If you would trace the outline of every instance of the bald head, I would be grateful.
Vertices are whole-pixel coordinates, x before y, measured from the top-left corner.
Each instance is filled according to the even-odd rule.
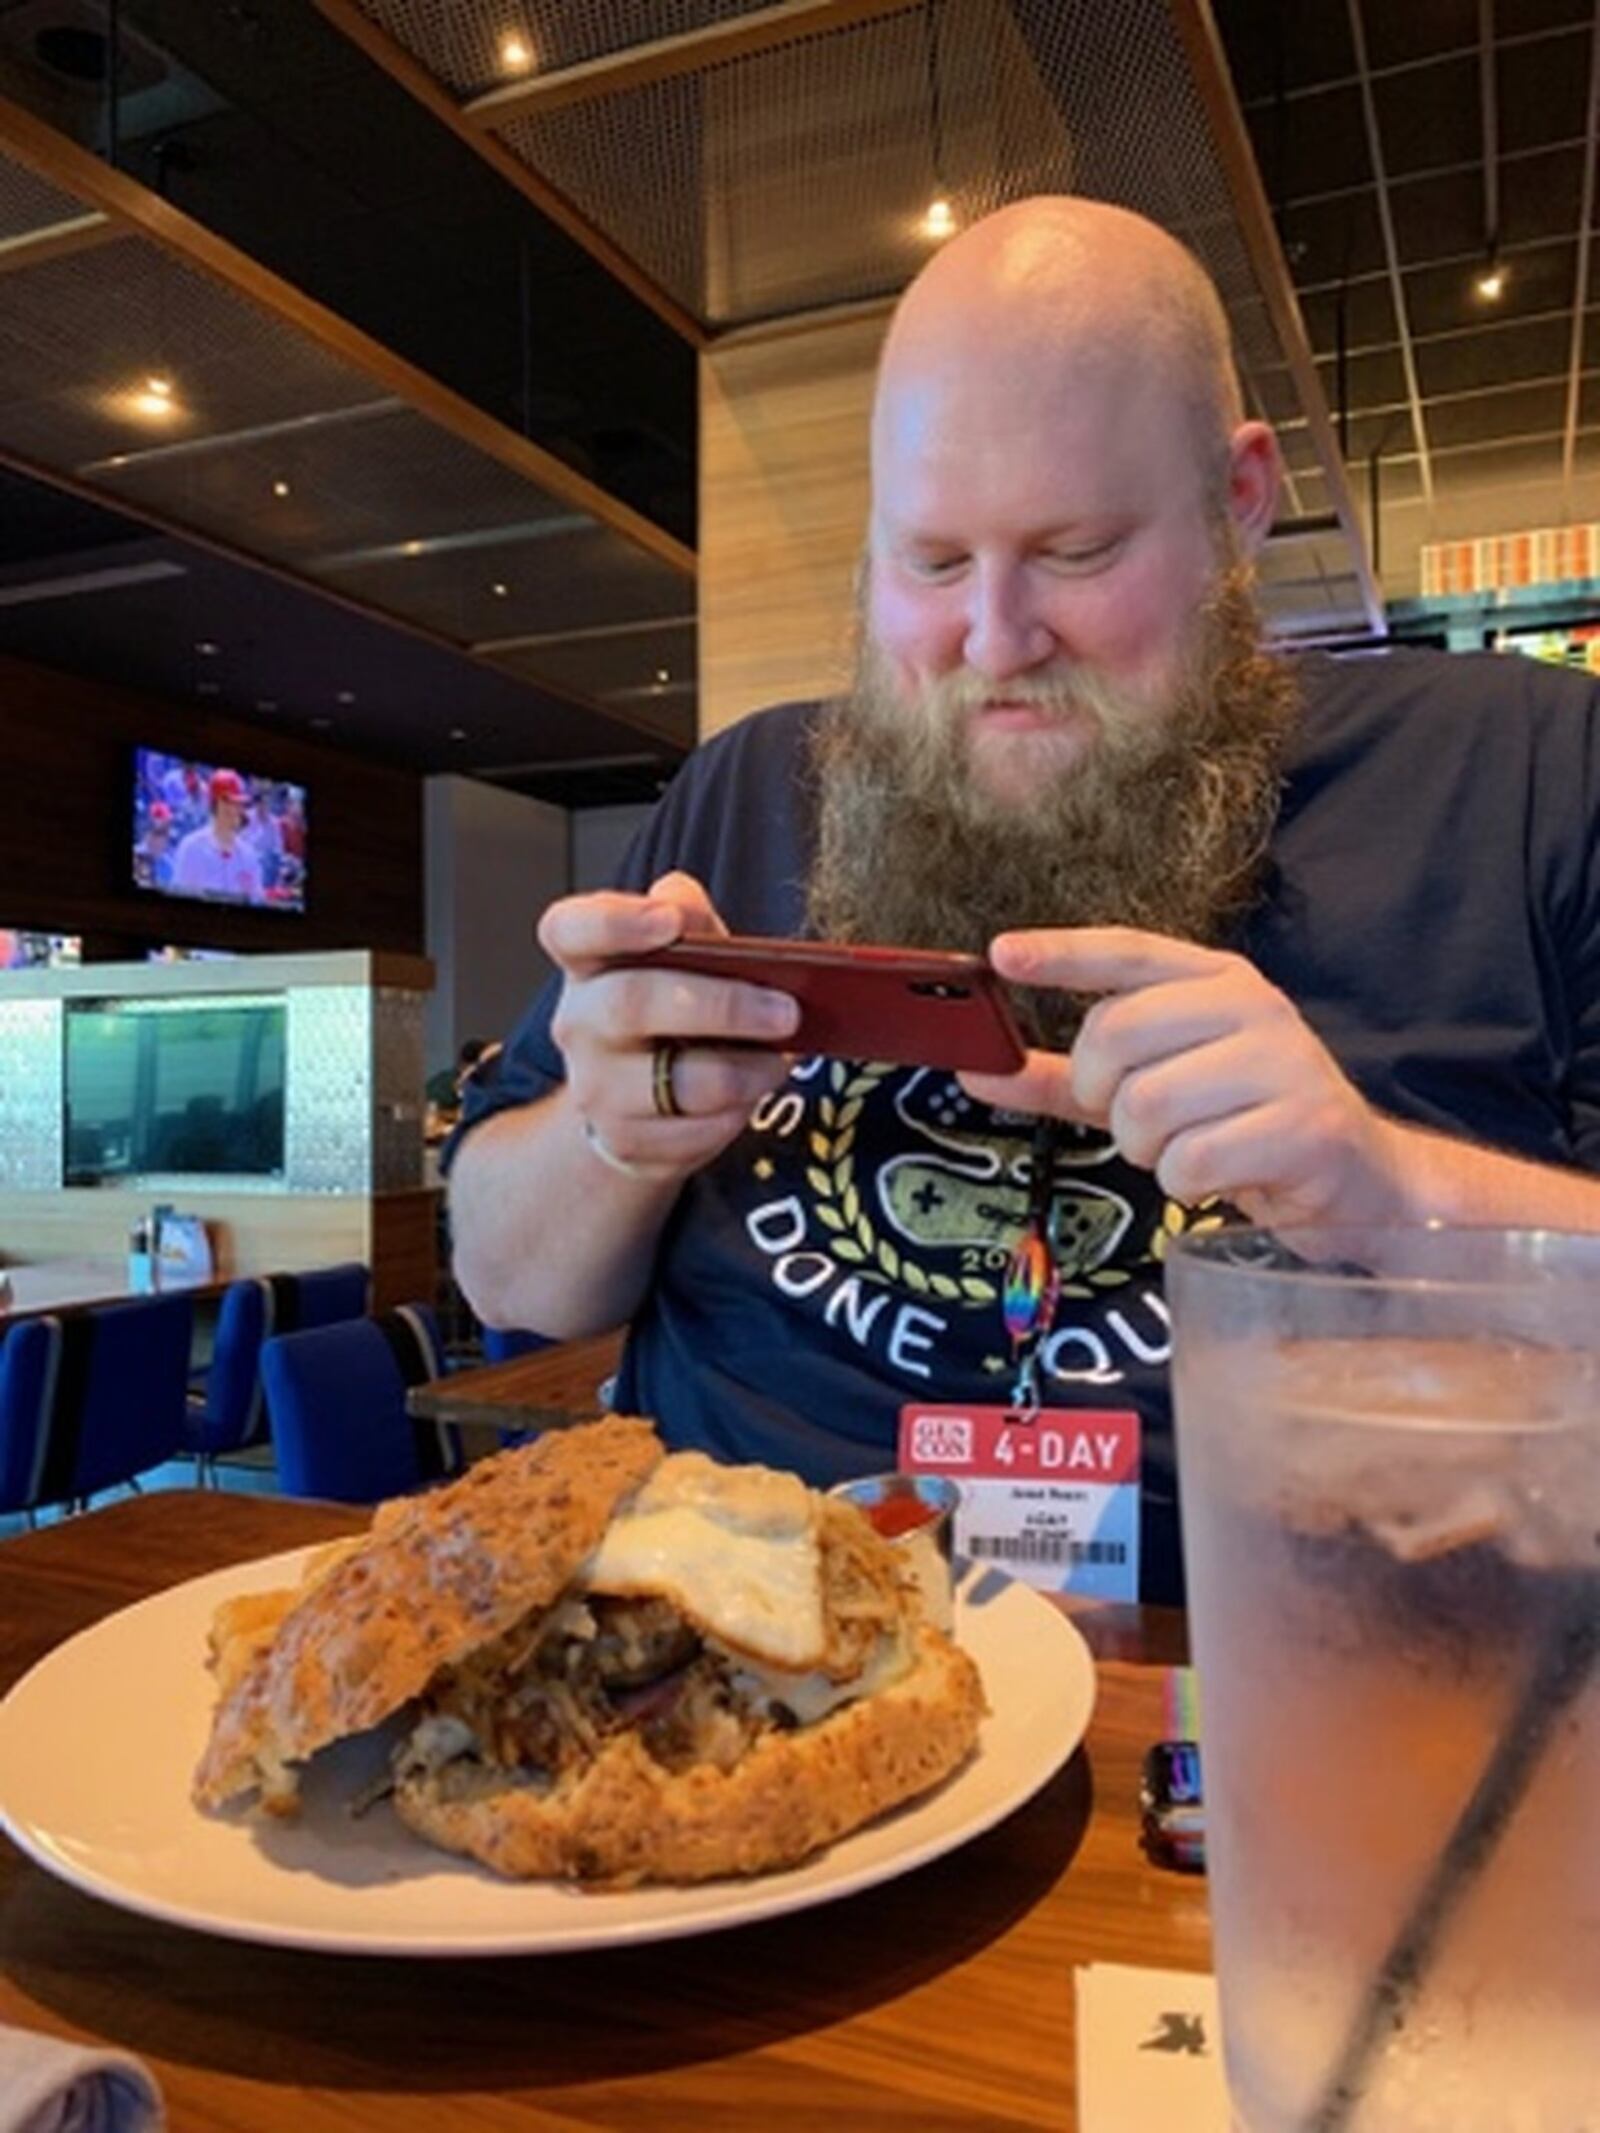
[[[1143,217],[1106,203],[1069,197],[1041,197],[1013,204],[981,220],[945,246],[908,287],[891,322],[880,367],[874,439],[897,393],[948,367],[979,363],[1029,389],[1050,372],[1074,364],[1146,375],[1153,386],[1177,396],[1194,418],[1197,454],[1219,466],[1243,413],[1226,316],[1214,286],[1192,255],[1170,235]]]

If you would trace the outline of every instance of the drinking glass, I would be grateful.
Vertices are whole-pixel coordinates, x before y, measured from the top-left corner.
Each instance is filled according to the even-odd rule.
[[[1202,1718],[1209,1872],[1227,2077],[1237,2133],[1600,2133],[1600,1237],[1431,1227],[1414,1231],[1216,1231],[1181,1240],[1168,1262],[1182,1520]]]

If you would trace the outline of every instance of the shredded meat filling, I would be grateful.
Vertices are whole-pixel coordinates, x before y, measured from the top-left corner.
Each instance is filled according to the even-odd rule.
[[[731,1769],[760,1734],[793,1722],[792,1715],[733,1683],[731,1661],[710,1648],[665,1600],[591,1597],[581,1605],[567,1604],[514,1630],[437,1675],[422,1701],[423,1721],[459,1720],[479,1761],[506,1770],[530,1770],[552,1781],[592,1760],[608,1736],[632,1726],[651,1756],[675,1772],[703,1762]],[[401,1752],[402,1768],[418,1762],[413,1744]]]

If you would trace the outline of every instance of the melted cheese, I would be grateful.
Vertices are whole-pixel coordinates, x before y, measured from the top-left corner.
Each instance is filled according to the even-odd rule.
[[[732,1678],[735,1687],[758,1700],[785,1705],[802,1727],[813,1724],[844,1704],[874,1694],[899,1679],[910,1670],[912,1655],[907,1639],[898,1635],[880,1637],[873,1655],[858,1676],[841,1684],[820,1671],[784,1675],[747,1663],[737,1666]]]
[[[819,1665],[826,1646],[815,1500],[796,1476],[760,1468],[725,1468],[695,1452],[668,1457],[616,1517],[580,1574],[579,1583],[596,1593],[663,1595],[704,1631],[733,1649],[778,1667],[805,1670]]]

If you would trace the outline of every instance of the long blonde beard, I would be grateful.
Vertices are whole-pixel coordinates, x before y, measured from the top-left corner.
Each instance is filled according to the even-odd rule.
[[[1140,700],[1090,674],[1050,683],[1043,699],[1089,714],[1096,730],[1086,755],[1018,800],[1000,799],[970,775],[967,713],[979,684],[958,676],[912,704],[895,685],[875,648],[863,638],[853,690],[818,721],[812,765],[818,788],[818,845],[808,887],[808,924],[822,938],[984,951],[995,933],[1016,928],[1126,925],[1203,942],[1223,941],[1256,900],[1280,798],[1283,754],[1298,702],[1294,680],[1283,660],[1265,652],[1248,570],[1238,564],[1220,571],[1175,683],[1160,701]],[[1018,998],[1022,1016],[1042,1043],[1070,1043],[1086,1003],[1046,991]]]

